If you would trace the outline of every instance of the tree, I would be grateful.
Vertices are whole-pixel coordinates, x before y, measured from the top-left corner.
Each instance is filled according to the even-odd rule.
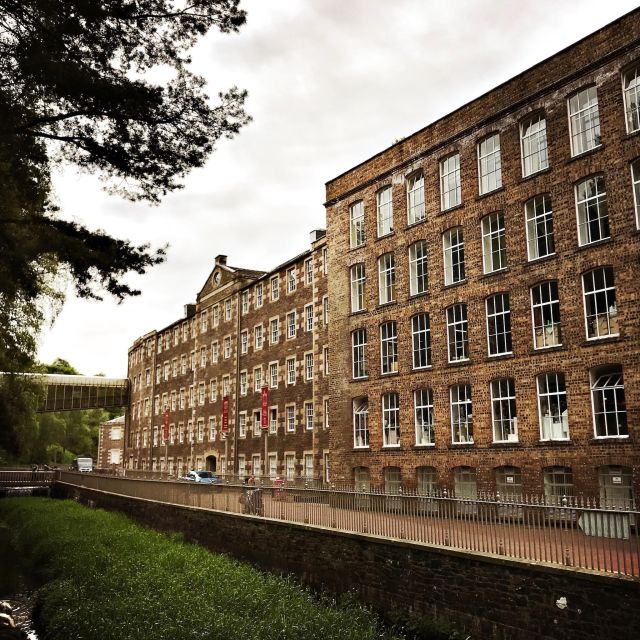
[[[165,258],[163,249],[152,251],[148,245],[135,246],[128,242],[59,218],[51,190],[51,169],[55,163],[72,162],[83,170],[99,173],[109,190],[133,200],[159,201],[162,196],[182,186],[181,181],[189,170],[203,165],[220,136],[233,137],[249,119],[243,108],[246,93],[234,87],[219,95],[219,102],[213,107],[204,91],[204,80],[188,71],[190,47],[213,26],[224,33],[236,32],[246,19],[238,0],[45,0],[0,0],[0,306],[23,306],[46,294],[52,278],[61,268],[71,274],[78,295],[100,299],[102,288],[117,298],[140,294],[121,279],[128,272],[142,273]],[[145,74],[158,65],[171,72],[172,78],[163,85],[150,83]]]

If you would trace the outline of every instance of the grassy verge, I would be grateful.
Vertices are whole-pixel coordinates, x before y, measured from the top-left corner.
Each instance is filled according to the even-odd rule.
[[[248,566],[181,541],[180,536],[169,536],[135,525],[124,516],[99,510],[91,510],[72,502],[35,498],[0,499],[0,517],[12,530],[17,553],[29,563],[27,568],[45,582],[38,594],[38,621],[41,640],[277,640],[367,640],[391,638],[373,622],[370,613],[357,606],[338,607],[320,603],[292,581],[259,572]]]

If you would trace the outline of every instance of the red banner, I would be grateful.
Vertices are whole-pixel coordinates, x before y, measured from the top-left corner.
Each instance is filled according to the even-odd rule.
[[[169,412],[167,409],[164,413],[163,437],[163,439],[165,442],[169,440]]]
[[[223,408],[222,421],[222,426],[221,430],[224,434],[228,433],[229,429],[229,397],[224,395],[222,404]]]
[[[263,386],[261,390],[261,398],[262,402],[261,407],[261,429],[267,429],[269,425],[268,421],[269,417],[268,404],[269,403],[268,396],[268,386]]]

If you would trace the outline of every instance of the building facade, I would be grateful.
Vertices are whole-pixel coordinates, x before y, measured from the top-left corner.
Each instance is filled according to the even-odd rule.
[[[326,238],[324,231],[312,232],[311,248],[268,273],[230,267],[224,255],[217,256],[211,274],[197,296],[196,304],[185,306],[185,317],[158,331],[151,332],[138,339],[129,350],[129,376],[131,387],[131,404],[128,412],[126,466],[132,469],[163,471],[180,476],[189,469],[209,469],[226,476],[250,474],[321,483],[328,471],[328,321]]]
[[[327,232],[331,270],[328,289],[332,319],[328,337],[332,356],[330,388],[332,481],[397,490],[402,486],[426,492],[444,488],[472,498],[485,489],[506,495],[545,494],[550,497],[582,494],[626,502],[639,487],[640,388],[640,12],[634,11],[326,183]]]
[[[98,454],[95,466],[101,469],[121,468],[123,460],[124,444],[125,416],[120,416],[102,423],[99,428],[98,441]]]

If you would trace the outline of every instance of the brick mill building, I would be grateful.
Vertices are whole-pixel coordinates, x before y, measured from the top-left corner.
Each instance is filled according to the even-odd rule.
[[[136,341],[129,351],[129,378],[131,382],[130,420],[127,437],[126,465],[133,469],[167,471],[178,476],[189,469],[209,469],[227,476],[248,474],[318,482],[326,477],[328,454],[328,336],[327,264],[325,231],[313,231],[310,249],[267,273],[228,266],[226,256],[218,255],[211,273],[197,296],[196,303],[185,307],[185,316],[160,331],[152,331]]]
[[[104,422],[99,426],[98,443],[98,455],[95,466],[101,469],[121,468],[123,460],[125,420],[125,416],[120,416]]]
[[[640,70],[640,11],[634,11],[333,179],[326,186],[327,236],[315,233],[310,250],[268,273],[230,268],[222,255],[186,317],[135,342],[128,355],[132,393],[125,458],[129,467],[143,469],[207,467],[226,474],[254,472],[396,490],[402,487],[427,492],[444,488],[470,498],[485,490],[513,496],[527,493],[554,496],[584,494],[627,503],[640,488]],[[266,429],[261,429],[261,388],[268,386]],[[168,440],[162,439],[166,411]]]
[[[634,11],[333,179],[325,186],[330,265],[331,435],[332,479],[396,491],[401,485],[427,491],[444,487],[466,497],[497,490],[502,494],[597,495],[626,501],[638,487],[640,410],[640,12]]]

